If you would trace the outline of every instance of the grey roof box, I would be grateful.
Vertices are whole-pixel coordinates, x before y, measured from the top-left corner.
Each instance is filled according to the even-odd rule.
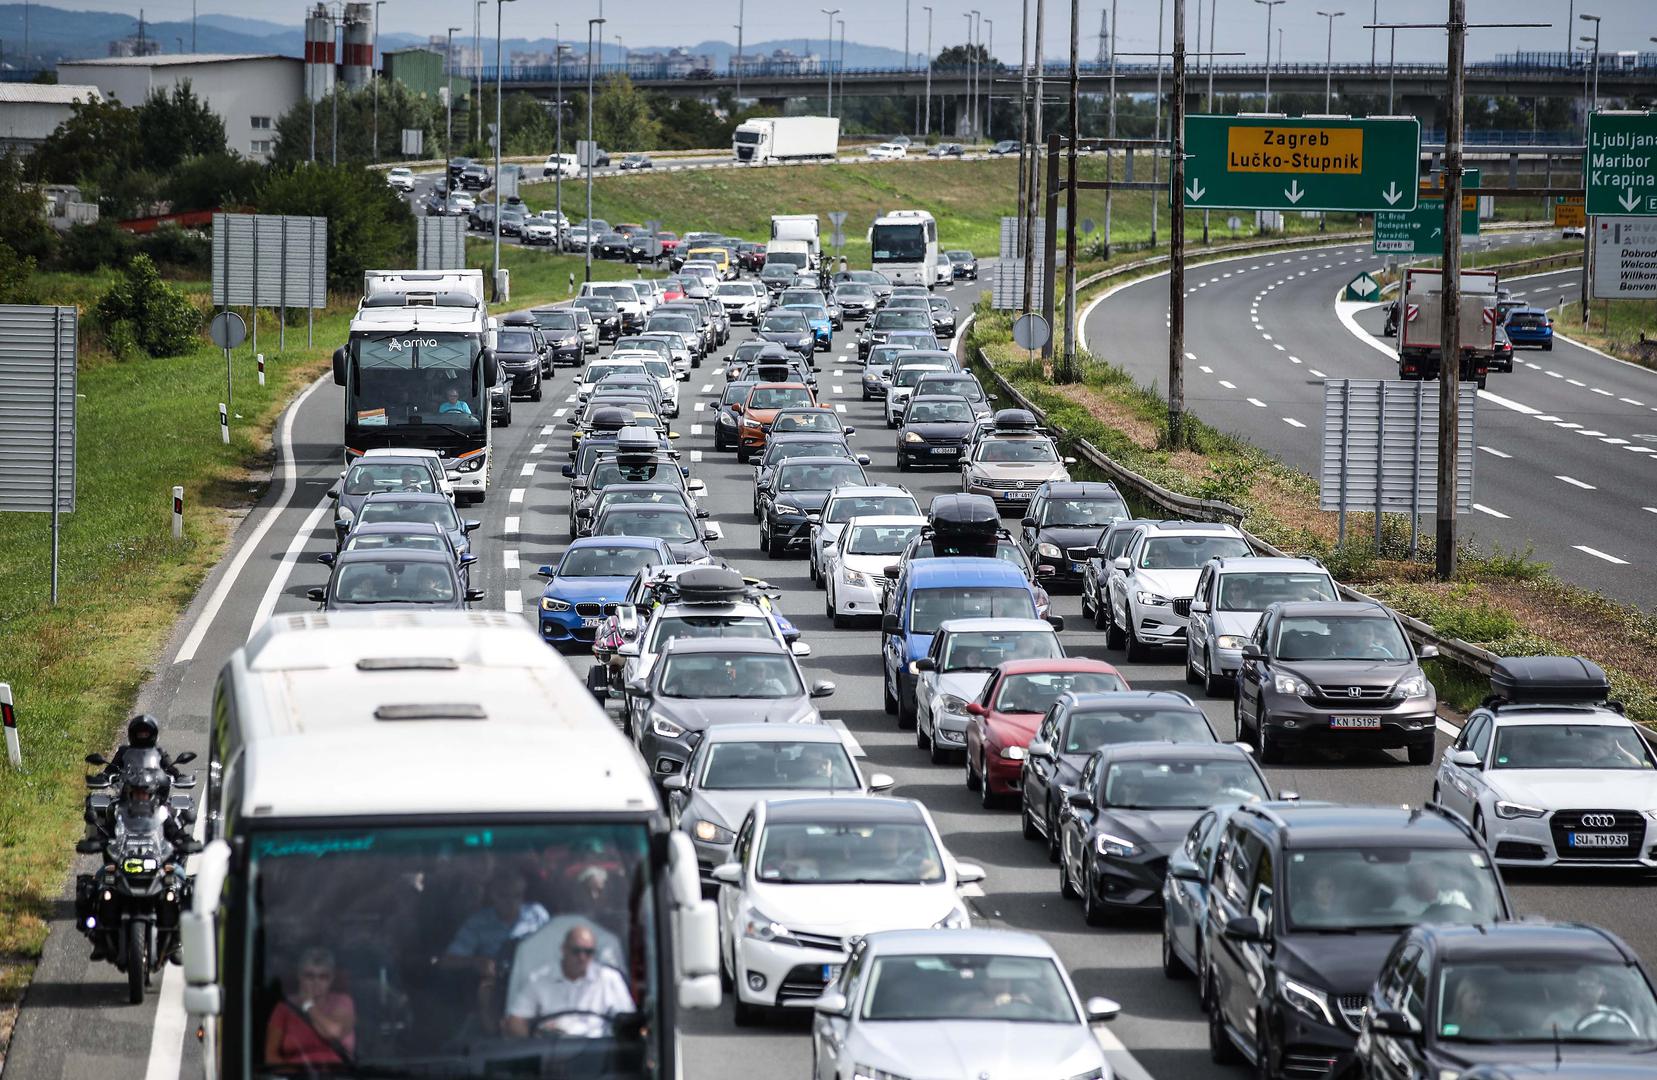
[[[1610,695],[1609,679],[1598,665],[1582,657],[1541,656],[1504,658],[1495,665],[1490,677],[1493,704],[1576,704],[1605,702]]]
[[[703,567],[681,573],[675,580],[680,600],[689,603],[732,603],[740,601],[747,596],[748,588],[740,573],[725,567]]]
[[[629,427],[617,431],[616,449],[619,455],[641,454],[655,454],[660,448],[660,437],[655,430]]]

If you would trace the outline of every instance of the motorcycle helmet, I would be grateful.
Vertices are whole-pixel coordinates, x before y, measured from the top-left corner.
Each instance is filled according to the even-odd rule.
[[[157,745],[159,734],[159,724],[151,714],[141,714],[132,718],[127,725],[127,742],[131,747],[143,749],[153,748]]]
[[[123,776],[122,795],[123,813],[140,817],[154,817],[168,799],[170,785],[168,775],[152,763],[144,763],[138,767],[127,770]]]

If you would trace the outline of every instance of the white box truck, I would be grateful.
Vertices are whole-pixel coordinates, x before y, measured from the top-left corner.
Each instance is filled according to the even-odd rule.
[[[758,163],[775,160],[834,159],[838,151],[839,119],[831,117],[799,116],[748,119],[739,124],[733,135],[733,155],[736,161]]]
[[[1399,338],[1399,379],[1433,380],[1439,377],[1442,355],[1441,336],[1442,312],[1442,270],[1409,268],[1404,275]],[[1460,276],[1459,337],[1461,352],[1461,379],[1476,381],[1481,390],[1485,385],[1495,345],[1498,275],[1492,271],[1463,270]]]
[[[786,214],[771,216],[771,231],[767,246],[767,258],[779,253],[803,254],[807,259],[803,270],[819,266],[821,253],[819,220],[815,214]]]

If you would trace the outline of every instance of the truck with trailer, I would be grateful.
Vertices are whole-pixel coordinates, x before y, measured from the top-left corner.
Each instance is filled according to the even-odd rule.
[[[218,677],[212,704],[207,830],[190,910],[182,917],[184,1004],[200,1034],[204,1077],[253,1078],[293,1068],[267,1058],[270,1031],[314,1021],[286,1015],[282,990],[305,970],[327,970],[331,998],[347,997],[355,1024],[340,1065],[348,1075],[668,1078],[679,1074],[679,1010],[716,1008],[720,999],[717,909],[703,897],[690,837],[672,828],[637,752],[569,667],[519,617],[490,611],[278,615],[231,656]],[[495,889],[510,889],[553,915],[481,967],[449,947]],[[576,940],[606,991],[600,1012],[564,1012],[538,991]],[[329,1019],[318,1000],[317,1030]]]
[[[749,118],[738,125],[733,134],[733,155],[736,161],[743,163],[819,159],[833,160],[838,154],[839,119],[834,117],[805,116]]]
[[[821,258],[821,244],[819,220],[815,214],[783,214],[771,216],[771,233],[767,245],[767,256],[780,252],[803,254],[807,257],[807,267],[814,268],[819,266]]]
[[[1398,342],[1398,373],[1401,380],[1433,380],[1439,377],[1442,360],[1441,330],[1443,323],[1442,271],[1438,269],[1406,268],[1401,291]],[[1485,387],[1496,345],[1498,288],[1498,275],[1493,271],[1463,270],[1460,276],[1459,340],[1461,380],[1474,381],[1480,389]]]

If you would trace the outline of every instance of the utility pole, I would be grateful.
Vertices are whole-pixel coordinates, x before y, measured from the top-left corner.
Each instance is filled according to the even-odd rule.
[[[1202,30],[1203,22],[1203,0],[1198,0],[1196,24],[1196,53],[1198,57],[1199,69],[1204,55],[1202,42],[1203,38]],[[1208,245],[1210,240],[1209,229],[1209,212],[1205,209],[1202,214],[1202,242],[1204,246]],[[1214,49],[1211,36],[1209,48]],[[1206,104],[1203,111],[1210,111]],[[1210,58],[1210,67],[1212,62]]]
[[[1159,9],[1156,63],[1157,67],[1153,137],[1160,141],[1162,137],[1162,58],[1165,5],[1165,0],[1159,0]],[[1158,207],[1158,199],[1153,196],[1151,200],[1151,229],[1150,242],[1153,248],[1157,245]],[[1160,156],[1153,147],[1152,154],[1153,183],[1159,179]]]
[[[1270,112],[1271,36],[1273,8],[1286,0],[1255,0],[1255,2],[1266,7],[1268,16],[1266,35],[1265,90],[1265,96],[1262,108],[1262,112]]]
[[[453,157],[452,132],[453,108],[453,54],[452,49],[453,35],[463,28],[450,26],[447,30],[447,40],[445,56],[445,81],[444,94],[446,102],[445,157]]]
[[[925,114],[923,130],[923,140],[929,138],[930,132],[930,111],[931,99],[930,90],[933,65],[933,56],[931,47],[933,7],[928,5],[923,5],[923,9],[927,14],[927,60],[924,95],[925,99]]]
[[[1034,228],[1040,196],[1040,174],[1041,156],[1039,150],[1044,141],[1042,107],[1044,50],[1043,45],[1045,0],[1035,0],[1036,8],[1033,55],[1034,71],[1034,93],[1031,103],[1031,136],[1027,150],[1028,179],[1026,185],[1027,202],[1021,207],[1021,233],[1024,238],[1024,281],[1023,310],[1030,313],[1034,303],[1033,288],[1036,260],[1036,246],[1034,242]]]
[[[986,18],[983,23],[989,27],[986,57],[990,70],[987,89],[984,95],[984,107],[983,142],[993,141],[993,108],[996,65],[994,57],[994,20]]]
[[[370,77],[373,88],[373,147],[370,160],[376,164],[379,160],[378,125],[379,74],[378,31],[380,9],[388,0],[374,0],[373,39],[371,49]]]
[[[489,0],[475,0],[474,11],[474,77],[475,89],[474,105],[472,109],[475,119],[474,142],[482,142],[482,64],[481,41],[481,9]]]
[[[596,147],[593,143],[593,96],[594,92],[593,73],[594,29],[605,24],[605,20],[601,17],[588,20],[589,32],[587,54],[587,158],[585,166],[586,176],[586,227],[584,266],[584,282],[592,281],[592,243],[594,238],[591,234],[593,182],[593,163]]]
[[[845,24],[843,19],[835,19],[840,32],[840,48],[837,66],[840,92],[842,100],[841,108],[843,114],[844,108],[844,85],[845,59],[844,55],[845,43]]]
[[[833,110],[834,58],[833,27],[834,17],[839,13],[840,9],[819,9],[821,13],[825,14],[827,21],[827,45],[825,55],[825,70],[827,78],[827,96],[826,111],[831,118],[834,114]]]
[[[1591,217],[1586,223],[1588,227],[1584,230],[1583,249],[1583,267],[1580,302],[1583,326],[1587,327],[1590,317],[1590,283],[1593,270],[1592,261],[1595,254],[1593,250],[1594,222]],[[1592,112],[1597,110],[1597,89],[1600,46],[1599,37],[1601,20],[1598,15],[1583,13],[1577,16],[1581,21],[1590,22],[1595,26],[1593,36],[1581,35],[1579,39],[1585,43],[1592,43],[1593,54],[1591,59],[1593,80],[1592,96],[1589,100],[1584,120],[1584,147],[1587,143],[1586,131]]]
[[[1444,250],[1441,286],[1442,303],[1439,420],[1437,446],[1438,461],[1435,516],[1436,575],[1441,580],[1452,580],[1457,570],[1457,515],[1459,439],[1460,338],[1459,332],[1461,253],[1460,231],[1465,72],[1466,0],[1449,0],[1447,74],[1449,79],[1444,160]]]
[[[1332,29],[1334,19],[1345,15],[1344,11],[1331,12],[1317,11],[1318,15],[1326,18],[1328,29],[1326,49],[1326,90],[1324,110],[1325,114],[1329,113],[1331,103],[1332,73]]]
[[[192,0],[192,9],[191,28],[192,32],[191,43],[191,54],[197,53],[197,0]]]
[[[1018,226],[1016,254],[1021,258],[1025,256],[1028,245],[1028,237],[1025,231],[1026,207],[1029,194],[1026,187],[1027,176],[1029,131],[1029,0],[1023,0],[1021,23],[1020,100],[1020,127],[1019,132],[1020,146],[1018,164],[1019,171],[1017,189]],[[1020,311],[1027,311],[1029,305],[1027,299]],[[1029,288],[1028,277],[1024,283],[1027,293]]]
[[[975,11],[963,12],[963,18],[967,21],[966,66],[967,72],[966,76],[967,88],[964,113],[967,131],[966,138],[971,141],[975,125],[974,111],[976,102],[976,91],[974,79],[974,28],[973,19]]]
[[[338,104],[341,90],[337,76],[332,87],[331,129],[331,165],[338,166]],[[343,23],[336,19],[332,28],[337,44],[336,56],[344,57]]]
[[[1075,382],[1078,377],[1076,350],[1077,317],[1075,301],[1076,297],[1077,161],[1079,132],[1079,0],[1071,0],[1069,95],[1066,201],[1064,299],[1065,338],[1062,365],[1055,375],[1056,381],[1062,383]]]
[[[1371,66],[1372,72],[1376,67],[1376,58],[1378,27],[1371,27],[1372,33],[1372,45]],[[1372,23],[1378,23],[1378,6],[1379,0],[1372,0]]]
[[[1390,28],[1388,114],[1394,115],[1394,98],[1396,67],[1396,28]]]
[[[1110,68],[1108,87],[1107,137],[1113,139],[1117,136],[1116,113],[1117,43],[1117,0],[1111,0],[1110,23]],[[1105,192],[1104,255],[1107,261],[1112,255],[1113,193],[1111,187],[1107,186]],[[1113,151],[1107,148],[1104,155],[1105,159],[1107,185],[1111,177]]]
[[[562,152],[562,120],[565,102],[562,96],[562,71],[564,55],[572,47],[560,41],[561,31],[559,24],[555,23],[556,89],[555,151],[557,165],[555,173],[555,211],[559,233],[559,245],[560,251],[568,232],[567,222],[562,213],[562,178],[564,174],[564,162]]]
[[[1173,35],[1173,94],[1170,137],[1170,164],[1173,196],[1170,209],[1169,344],[1168,417],[1167,445],[1172,451],[1186,446],[1184,391],[1184,281],[1185,277],[1184,236],[1185,232],[1183,126],[1185,115],[1185,0],[1174,0]]]
[[[742,64],[744,44],[744,0],[739,0],[739,13],[737,27],[737,50],[735,60],[731,66],[735,81],[735,107],[740,109]]]
[[[912,58],[909,51],[910,41],[910,0],[905,0],[904,41],[904,54],[905,58],[904,67],[905,73],[909,72]]]
[[[502,83],[505,64],[502,45],[502,22],[504,5],[515,0],[496,0],[497,8],[495,130],[494,134],[495,164],[494,176],[495,184],[495,211],[493,215],[493,273],[492,292],[497,301],[501,300],[500,287],[500,274],[501,220],[504,204],[501,195],[501,175],[504,129],[502,114]]]

